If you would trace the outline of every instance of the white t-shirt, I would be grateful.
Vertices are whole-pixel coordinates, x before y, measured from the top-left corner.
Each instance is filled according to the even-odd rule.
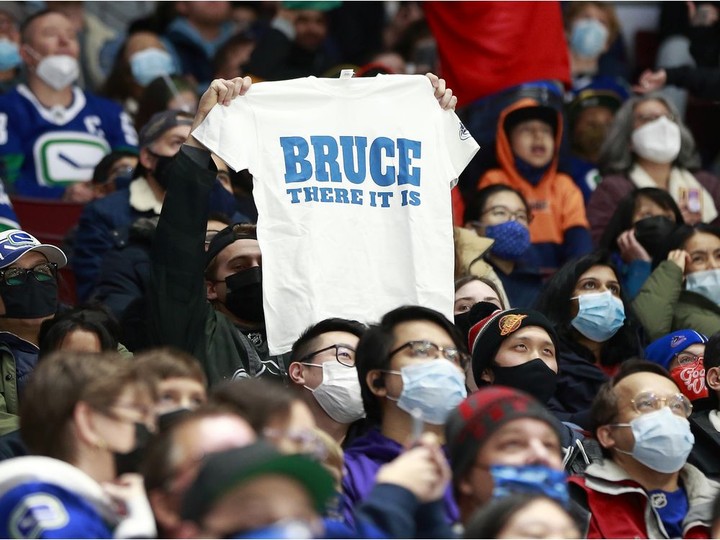
[[[286,81],[257,83],[228,106],[216,106],[193,135],[236,170],[249,169],[254,178],[254,196],[258,211],[258,238],[263,256],[264,306],[270,354],[286,353],[305,327],[329,317],[341,317],[376,323],[388,311],[402,305],[416,304],[436,309],[452,320],[454,257],[450,189],[479,147],[453,112],[440,109],[428,77],[417,75],[393,75],[353,79],[320,79],[312,77]]]

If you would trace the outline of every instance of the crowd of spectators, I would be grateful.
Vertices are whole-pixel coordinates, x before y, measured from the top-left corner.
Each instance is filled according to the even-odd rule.
[[[720,538],[720,181],[712,128],[692,111],[715,111],[720,97],[720,2],[662,2],[652,65],[638,61],[648,51],[629,48],[615,2],[280,1],[157,1],[152,12],[123,26],[99,19],[78,1],[0,2],[0,537],[22,538]],[[257,94],[248,111],[289,79],[346,79],[354,76],[371,88],[382,81],[421,81],[433,111],[460,122],[459,139],[480,144],[439,193],[447,220],[433,223],[448,235],[417,238],[407,249],[454,255],[454,294],[444,299],[455,316],[387,289],[365,303],[396,301],[373,321],[353,315],[354,305],[318,320],[309,315],[291,347],[277,351],[273,324],[291,296],[313,294],[325,279],[343,297],[341,266],[296,276],[269,303],[271,264],[267,193],[254,190],[253,166],[236,171],[208,125]],[[340,136],[340,150],[311,137],[318,181],[340,182],[339,151],[347,178],[358,185],[368,138]],[[419,186],[420,146],[377,150],[377,138],[369,148],[368,167],[377,186],[398,171],[397,185]],[[45,238],[42,208],[68,208],[80,218],[57,239]],[[330,235],[309,218],[297,237]],[[366,121],[393,122],[393,101]],[[420,205],[419,192],[399,191],[405,207]],[[378,274],[395,269],[359,250]],[[450,146],[450,129],[436,130],[436,147]],[[312,164],[284,146],[286,164]],[[21,202],[39,208],[31,219],[15,214]],[[288,122],[289,111],[271,110],[261,118]],[[304,99],[330,100],[319,83]],[[451,170],[463,159],[458,148],[442,167]],[[358,228],[348,206],[336,219]],[[304,209],[328,200],[306,194]],[[444,152],[424,146],[422,161]]]

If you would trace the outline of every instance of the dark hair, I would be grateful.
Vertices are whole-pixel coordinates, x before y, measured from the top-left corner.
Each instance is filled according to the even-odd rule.
[[[116,351],[119,343],[120,328],[118,323],[107,308],[99,304],[94,306],[79,307],[57,314],[52,318],[45,320],[41,325],[38,336],[39,350],[39,357],[42,358],[60,347],[67,335],[76,330],[84,330],[95,334],[99,340],[101,351]]]
[[[672,196],[665,190],[657,188],[642,188],[634,190],[623,198],[618,204],[616,209],[606,227],[599,243],[599,248],[611,251],[618,251],[617,240],[621,233],[633,227],[632,219],[637,207],[638,202],[640,198],[650,199],[664,210],[669,210],[673,212],[675,216],[675,222],[682,225],[684,222],[681,211]]]
[[[478,220],[485,209],[488,199],[495,194],[506,191],[512,192],[519,196],[525,207],[528,217],[531,213],[531,209],[527,201],[521,192],[509,186],[502,184],[495,184],[486,187],[475,192],[472,198],[468,203],[465,209],[464,216],[464,223]]]
[[[711,368],[716,367],[720,367],[720,331],[710,336],[705,346],[703,365],[706,371]]]
[[[289,415],[292,404],[298,398],[296,393],[277,382],[271,380],[253,379],[229,380],[212,387],[208,402],[226,407],[245,419],[257,433],[261,433],[268,424],[275,419]]]
[[[586,348],[578,343],[576,331],[571,325],[571,299],[577,282],[581,275],[594,266],[605,266],[610,268],[620,281],[620,274],[612,261],[609,252],[600,250],[568,262],[561,267],[547,283],[537,300],[535,308],[546,316],[554,326],[561,341],[576,348],[587,357],[590,353]],[[620,295],[625,311],[625,322],[615,335],[603,344],[601,356],[601,365],[615,365],[633,356],[641,354],[641,345],[638,340],[638,327],[633,313],[631,304],[626,298],[621,287]]]
[[[99,161],[93,172],[92,183],[98,185],[104,184],[108,180],[108,176],[115,163],[126,157],[138,157],[138,153],[136,151],[126,150],[113,150]]]
[[[720,238],[720,227],[704,223],[698,223],[694,225],[688,225],[686,224],[678,228],[671,236],[668,242],[668,252],[677,249],[683,249],[686,242],[691,238],[698,233],[704,233],[711,234],[719,238]]]
[[[314,347],[315,339],[324,334],[330,332],[346,332],[361,338],[367,327],[358,321],[340,318],[327,318],[307,328],[293,344],[290,359],[291,362],[297,362],[306,355],[311,353]]]
[[[522,511],[528,506],[538,500],[543,500],[553,503],[566,512],[562,505],[555,500],[545,495],[534,493],[517,493],[497,499],[493,499],[474,512],[470,518],[464,532],[463,538],[498,538],[499,534],[515,514]]]
[[[176,88],[169,88],[165,77],[159,77],[150,82],[144,89],[138,101],[138,109],[135,115],[135,128],[139,132],[155,113],[167,110],[169,102],[176,96],[175,92],[193,91],[197,96],[196,90],[188,80],[179,76],[170,76],[169,79]]]
[[[712,505],[711,520],[711,524],[712,529],[716,529],[718,520],[720,520],[720,492],[715,497]]]
[[[633,374],[645,372],[653,373],[666,378],[674,382],[668,371],[656,363],[636,358],[632,358],[623,363],[614,377],[603,383],[594,399],[590,409],[591,427],[593,434],[600,427],[611,423],[617,418],[618,410],[618,398],[613,389],[623,380]]]
[[[378,398],[368,388],[366,381],[368,373],[373,370],[383,370],[388,369],[390,362],[390,352],[394,342],[394,329],[399,324],[412,321],[426,321],[436,324],[448,333],[458,350],[467,353],[467,345],[459,329],[440,313],[432,309],[420,306],[403,306],[386,313],[382,318],[379,324],[371,325],[361,338],[356,353],[356,364],[363,402],[368,419],[372,421],[380,421],[382,417],[382,412]]]

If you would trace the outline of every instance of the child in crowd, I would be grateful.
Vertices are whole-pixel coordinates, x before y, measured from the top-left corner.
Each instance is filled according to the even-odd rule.
[[[562,121],[560,112],[532,98],[522,98],[505,109],[501,114],[497,130],[497,157],[501,168],[488,170],[478,182],[478,189],[495,184],[505,184],[519,191],[529,204],[533,217],[529,227],[531,241],[539,255],[541,270],[549,274],[571,258],[588,253],[592,247],[582,194],[570,177],[557,171],[558,155],[562,133]]]

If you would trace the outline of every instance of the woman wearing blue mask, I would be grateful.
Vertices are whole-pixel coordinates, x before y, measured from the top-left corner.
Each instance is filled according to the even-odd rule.
[[[590,425],[589,410],[593,399],[601,385],[616,372],[622,362],[633,356],[641,356],[643,344],[638,326],[635,322],[630,303],[625,300],[618,273],[607,252],[596,252],[567,263],[549,280],[535,307],[551,321],[559,338],[558,375],[556,391],[548,406],[561,419],[587,429]]]
[[[477,191],[465,212],[465,227],[474,231],[480,236],[492,239],[494,244],[484,254],[484,259],[492,268],[500,280],[512,307],[525,308],[532,306],[542,288],[542,281],[536,252],[531,243],[529,229],[532,214],[529,205],[520,192],[506,185],[497,184],[489,186]]]
[[[633,304],[639,318],[646,330],[650,339],[656,339],[672,331],[688,328],[709,336],[720,330],[720,227],[704,224],[698,224],[694,226],[682,226],[667,240],[667,245],[670,249],[666,260],[660,263],[644,284]]]

